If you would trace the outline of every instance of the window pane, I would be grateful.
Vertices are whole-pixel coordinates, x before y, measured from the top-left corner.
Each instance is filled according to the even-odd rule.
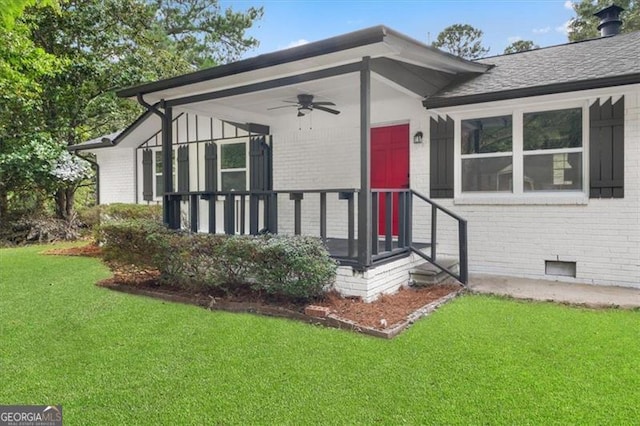
[[[156,196],[162,196],[164,193],[164,186],[163,179],[162,175],[156,175]]]
[[[541,191],[578,190],[582,190],[582,153],[559,153],[557,154],[531,155],[524,155],[524,191]]]
[[[245,168],[246,162],[246,154],[245,143],[235,143],[233,144],[227,144],[221,146],[221,169],[238,168]]]
[[[161,174],[162,172],[162,152],[160,151],[156,151],[155,154],[155,173],[157,174]]]
[[[512,152],[512,116],[500,116],[498,117],[492,117],[462,121],[462,154],[471,154],[501,152]]]
[[[243,170],[238,172],[221,172],[221,191],[231,191],[233,190],[238,191],[246,191],[246,174]]]
[[[507,157],[462,159],[462,192],[478,191],[489,192],[512,192],[513,184],[512,157]]]
[[[570,109],[529,113],[523,114],[524,126],[524,150],[535,150],[582,147],[582,108]]]

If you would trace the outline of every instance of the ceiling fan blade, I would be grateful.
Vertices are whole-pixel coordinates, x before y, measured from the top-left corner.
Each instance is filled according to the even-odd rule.
[[[315,106],[314,110],[315,109],[327,112],[335,115],[340,114],[340,111],[333,109],[321,106]]]
[[[336,106],[336,104],[332,102],[326,101],[323,101],[319,102],[313,102],[312,105],[315,106]]]
[[[296,104],[294,105],[289,105],[279,106],[275,107],[267,108],[267,110],[272,110],[284,108],[297,107],[299,106]]]
[[[306,114],[304,114],[300,111],[298,111],[297,116],[298,117],[302,117]]]

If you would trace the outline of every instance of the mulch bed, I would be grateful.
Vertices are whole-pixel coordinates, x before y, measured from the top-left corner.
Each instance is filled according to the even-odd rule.
[[[151,270],[142,270],[132,265],[126,266],[109,264],[114,274],[111,278],[101,281],[97,285],[118,291],[158,298],[165,300],[196,305],[211,309],[238,312],[251,312],[265,315],[285,317],[328,326],[353,330],[375,336],[389,338],[396,336],[419,318],[433,311],[442,304],[456,296],[462,291],[462,287],[454,284],[446,284],[421,288],[402,288],[392,295],[382,295],[375,302],[365,303],[360,298],[342,297],[336,292],[330,292],[324,299],[314,302],[314,306],[328,308],[329,314],[325,317],[305,315],[306,304],[298,304],[254,292],[243,290],[231,294],[211,292],[206,294],[189,292],[182,289],[160,284],[158,271]],[[49,250],[44,254],[101,257],[100,247],[93,245]]]

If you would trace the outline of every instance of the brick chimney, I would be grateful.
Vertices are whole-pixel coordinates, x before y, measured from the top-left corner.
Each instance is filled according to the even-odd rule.
[[[606,37],[615,35],[619,34],[622,23],[620,18],[620,14],[624,9],[614,4],[613,4],[595,13],[594,15],[601,19],[597,29],[601,31],[601,37]]]

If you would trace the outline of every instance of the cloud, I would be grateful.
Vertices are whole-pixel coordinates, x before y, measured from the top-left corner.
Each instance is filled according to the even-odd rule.
[[[305,39],[298,39],[300,40],[293,41],[289,43],[286,47],[287,48],[289,48],[301,46],[309,43],[309,41]]]
[[[507,38],[507,39],[509,43],[513,43],[522,40],[522,37],[520,36],[511,36]]]
[[[545,34],[550,32],[551,31],[551,27],[547,26],[547,27],[535,29],[535,28],[531,31],[535,34]]]
[[[564,8],[569,10],[573,11],[573,2],[570,0],[566,0],[564,3]]]
[[[563,24],[555,28],[556,32],[562,33],[566,35],[568,35],[570,31],[570,27],[571,21],[570,19]]]

